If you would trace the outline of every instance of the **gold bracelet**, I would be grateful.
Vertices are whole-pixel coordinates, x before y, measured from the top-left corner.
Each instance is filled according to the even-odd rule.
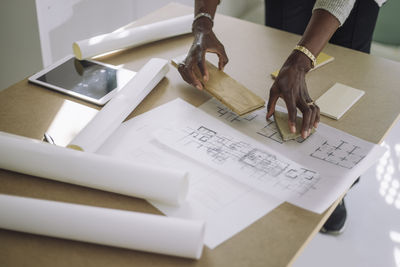
[[[313,65],[310,67],[314,68],[316,64],[316,58],[306,47],[298,45],[295,45],[297,46],[293,49],[296,50],[297,50],[305,54],[311,61],[311,65]]]

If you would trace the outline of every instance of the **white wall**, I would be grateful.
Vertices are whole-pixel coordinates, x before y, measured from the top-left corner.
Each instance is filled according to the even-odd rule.
[[[43,59],[43,65],[46,66],[72,53],[72,45],[73,41],[87,38],[91,36],[111,31],[121,26],[130,22],[134,16],[133,1],[129,0],[59,0],[55,1],[51,0],[36,0],[39,28]]]
[[[38,71],[42,68],[42,61],[35,5],[35,0],[1,0],[0,5],[0,57],[1,61],[0,74],[0,90],[1,90]]]
[[[109,32],[129,23],[173,1],[157,0],[56,0],[36,0],[36,5],[38,16],[39,28],[44,67],[72,53],[72,43],[77,40],[85,39],[99,34]],[[233,0],[224,0],[218,8],[218,12],[229,15],[239,17],[248,9],[261,0],[251,0],[247,1]],[[189,6],[194,6],[194,0],[174,0],[177,2]]]
[[[135,20],[171,2],[163,0],[37,0],[1,0],[0,6],[0,54],[2,64],[0,68],[0,90],[5,88],[29,76],[59,59],[72,53],[71,45],[73,41],[90,37],[102,33],[111,31]],[[246,1],[236,0],[224,0],[218,8],[218,12],[240,18],[262,0],[250,0]],[[194,0],[174,0],[176,2],[190,6],[194,5]]]

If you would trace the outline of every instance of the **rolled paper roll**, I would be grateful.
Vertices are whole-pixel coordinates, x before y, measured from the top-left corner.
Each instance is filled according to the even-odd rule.
[[[165,76],[169,69],[167,60],[156,58],[154,58],[148,61],[133,78],[104,106],[88,124],[85,128],[81,130],[68,146],[68,147],[89,152],[95,152],[104,142],[120,125],[126,118],[141,102],[161,80]]]
[[[152,165],[139,164],[129,161],[101,155],[73,150],[39,141],[27,138],[0,132],[0,168],[49,179],[122,194],[135,197],[158,201],[172,205],[178,205],[185,200],[188,190],[188,177],[187,172],[174,169],[163,168]]]
[[[205,225],[203,221],[186,220],[177,218],[127,211],[89,206],[60,202],[0,194],[0,228],[17,231],[86,242],[143,251],[189,258],[199,259],[202,253]]]
[[[135,47],[148,43],[184,34],[191,33],[192,27],[193,15],[186,15],[145,25],[123,30],[118,30],[114,32],[92,37],[88,39],[77,41],[73,43],[73,51],[76,58],[81,59],[89,58],[97,55],[116,50]]]

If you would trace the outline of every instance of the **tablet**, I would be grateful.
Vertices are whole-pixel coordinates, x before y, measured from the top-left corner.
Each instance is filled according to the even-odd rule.
[[[124,87],[127,83],[136,73],[129,70],[98,62],[91,60],[79,60],[72,56],[68,56],[32,76],[28,80],[31,82],[75,97],[98,105],[103,105],[113,97],[120,89]]]

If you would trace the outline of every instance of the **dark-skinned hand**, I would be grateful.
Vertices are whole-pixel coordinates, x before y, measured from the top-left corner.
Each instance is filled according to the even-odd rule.
[[[216,53],[219,58],[219,62],[218,66],[221,71],[228,62],[228,58],[225,52],[224,46],[222,44],[217,38],[212,30],[212,23],[206,18],[201,18],[194,23],[193,28],[194,40],[186,58],[183,63],[179,64],[178,70],[184,80],[188,83],[194,86],[200,90],[202,90],[203,86],[200,79],[202,78],[204,82],[207,82],[209,78],[209,74],[206,65],[205,56],[207,52]],[[202,76],[198,78],[195,73],[196,68],[198,68]]]
[[[313,127],[317,127],[320,119],[320,111],[318,106],[314,104],[308,93],[308,92],[305,80],[305,75],[311,68],[311,60],[301,52],[297,51],[293,51],[282,67],[270,90],[268,105],[268,112],[265,118],[269,119],[273,115],[277,101],[280,96],[284,100],[288,111],[289,123],[289,127],[292,133],[296,133],[296,124],[297,108],[302,112],[303,116],[301,134],[303,138],[307,138],[310,134]]]

